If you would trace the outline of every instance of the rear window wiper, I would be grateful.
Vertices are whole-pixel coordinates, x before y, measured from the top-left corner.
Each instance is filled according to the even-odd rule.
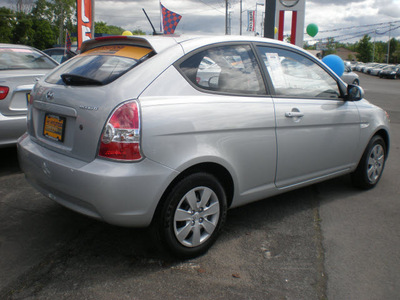
[[[90,78],[83,76],[73,74],[65,73],[66,74],[62,74],[61,77],[63,81],[66,85],[80,86],[85,85],[103,85],[104,83],[98,80]]]

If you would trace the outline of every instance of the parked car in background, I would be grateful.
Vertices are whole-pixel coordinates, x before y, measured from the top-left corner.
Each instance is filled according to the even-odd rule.
[[[362,72],[363,66],[364,68],[366,64],[362,62],[361,62],[356,65],[354,70],[358,72]]]
[[[77,55],[74,51],[69,50],[65,48],[52,48],[44,50],[43,51],[43,52],[50,56],[60,64],[64,63],[64,62],[73,57]]]
[[[380,71],[387,66],[389,65],[385,64],[378,64],[378,65],[368,70],[368,74],[371,75],[378,76]]]
[[[371,69],[379,65],[379,63],[369,63],[367,64],[363,67],[362,67],[361,71],[366,74],[369,74]]]
[[[151,226],[153,234],[177,257],[192,257],[204,253],[213,244],[225,221],[228,209],[341,175],[350,174],[354,184],[365,189],[373,188],[381,177],[389,149],[389,121],[386,113],[363,98],[362,87],[346,84],[324,63],[298,47],[271,39],[242,36],[204,37],[119,36],[93,39],[82,43],[82,54],[62,64],[35,85],[29,105],[27,133],[19,139],[18,154],[21,168],[29,182],[47,197],[77,212],[116,225],[136,227]],[[214,70],[208,73],[208,65]]]
[[[352,62],[351,65],[351,69],[352,71],[356,71],[357,66],[359,66],[359,65],[363,63],[361,62]]]
[[[351,68],[350,66],[346,65],[345,68],[343,75],[341,76],[342,80],[349,84],[359,85],[360,83],[358,74],[354,73]]]
[[[7,44],[0,44],[0,147],[4,147],[14,145],[19,137],[26,131],[26,122],[27,102],[29,99],[29,94],[36,80],[44,75],[59,64],[41,51],[28,46]]]
[[[391,78],[393,79],[400,78],[400,67],[394,66],[388,66],[384,68],[379,72],[379,77],[382,78]]]

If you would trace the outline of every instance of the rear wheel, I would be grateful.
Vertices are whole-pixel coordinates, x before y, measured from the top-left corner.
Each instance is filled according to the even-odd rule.
[[[374,136],[370,141],[363,155],[355,172],[351,175],[353,184],[359,187],[365,189],[370,189],[376,186],[380,179],[383,172],[384,167],[386,159],[386,146],[385,142],[382,137],[378,136]]]
[[[158,223],[157,228],[159,236],[164,245],[176,256],[186,258],[198,256],[206,252],[215,241],[220,230],[226,218],[227,205],[226,194],[221,184],[214,176],[207,173],[196,173],[185,177],[179,181],[167,196],[158,216]]]

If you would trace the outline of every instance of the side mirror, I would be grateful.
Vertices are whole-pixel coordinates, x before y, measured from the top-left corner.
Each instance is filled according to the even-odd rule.
[[[364,91],[360,86],[349,84],[347,88],[347,99],[345,100],[352,101],[358,101],[364,98]]]
[[[208,83],[209,87],[214,88],[218,88],[219,86],[219,76],[212,76],[211,78],[210,76]]]

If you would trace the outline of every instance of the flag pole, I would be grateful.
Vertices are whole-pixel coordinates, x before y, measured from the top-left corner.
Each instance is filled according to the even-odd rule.
[[[66,29],[65,39],[64,52],[64,57],[66,55],[67,41],[68,29]]]
[[[162,11],[162,7],[161,0],[159,1],[160,15],[160,31],[162,35],[163,33],[163,24]]]

